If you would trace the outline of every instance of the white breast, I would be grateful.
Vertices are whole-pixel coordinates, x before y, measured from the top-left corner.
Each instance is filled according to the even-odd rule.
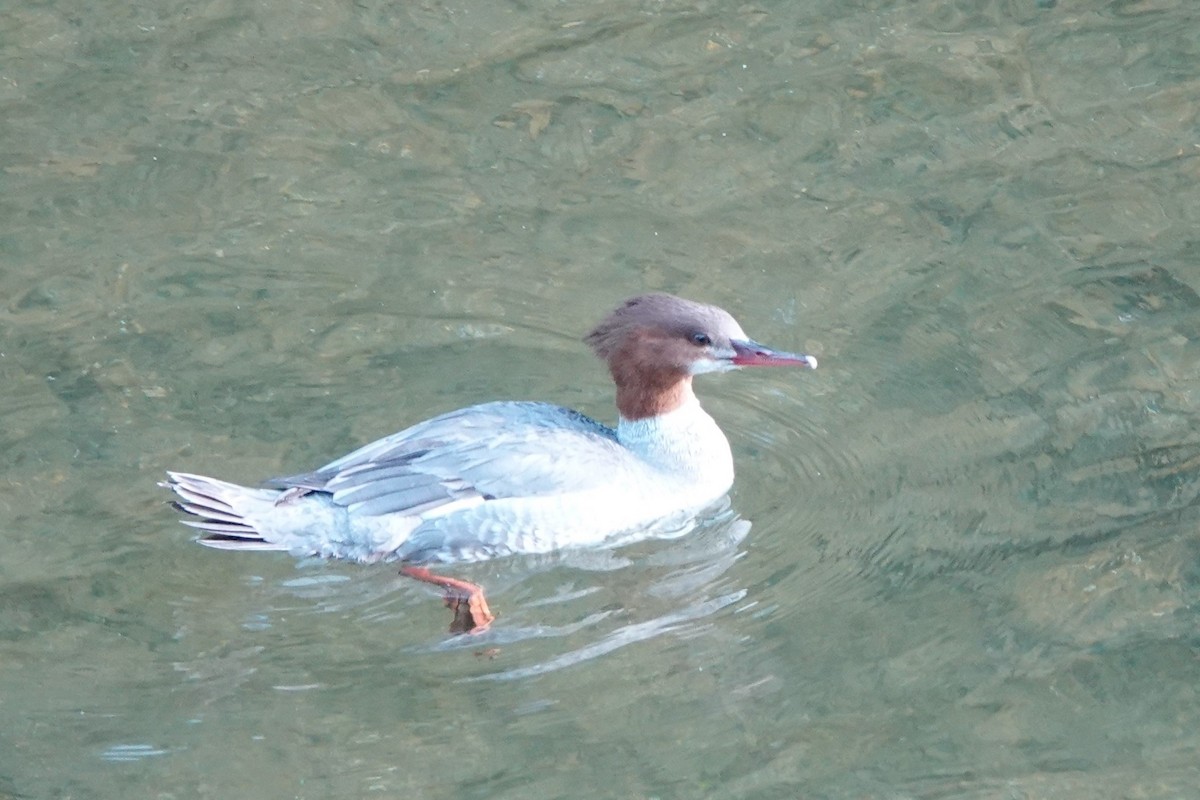
[[[632,421],[621,419],[616,433],[621,444],[664,473],[671,483],[681,483],[681,489],[700,498],[703,503],[716,499],[730,489],[734,478],[732,456],[728,441],[716,423],[701,407],[694,397],[676,410],[654,417]]]

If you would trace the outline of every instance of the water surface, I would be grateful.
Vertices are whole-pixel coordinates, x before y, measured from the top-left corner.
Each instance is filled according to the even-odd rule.
[[[0,446],[0,711],[0,797],[304,797],[1189,798],[1200,783],[1198,437],[1200,163],[1197,112],[1200,25],[1188,2],[496,3],[157,3],[107,7],[58,1],[0,11]],[[495,398],[547,398],[611,421],[610,387],[578,337],[619,298],[646,290],[668,290],[728,307],[756,339],[821,357],[817,373],[764,372],[702,377],[698,392],[732,439],[739,476],[728,509],[685,538],[602,552],[471,565],[456,574],[485,583],[501,619],[486,636],[453,639],[437,594],[377,568],[197,548],[154,484],[171,467],[247,481],[304,470],[439,411]]]

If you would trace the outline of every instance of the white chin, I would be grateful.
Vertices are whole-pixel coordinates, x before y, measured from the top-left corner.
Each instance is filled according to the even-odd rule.
[[[703,359],[692,362],[689,372],[693,375],[716,372],[723,372],[730,371],[740,368],[731,361],[708,359]]]

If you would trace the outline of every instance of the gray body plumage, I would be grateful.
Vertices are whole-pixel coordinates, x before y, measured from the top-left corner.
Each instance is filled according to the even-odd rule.
[[[225,549],[265,549],[369,561],[398,559],[414,563],[480,560],[516,552],[541,553],[563,548],[617,543],[632,535],[669,535],[686,528],[695,512],[724,495],[732,480],[732,461],[725,437],[695,400],[657,419],[621,423],[617,431],[569,409],[543,403],[501,401],[447,413],[367,445],[312,472],[269,481],[266,488],[244,487],[199,475],[172,472],[166,485],[177,493],[179,507],[199,518],[185,522],[203,532],[202,544]],[[701,470],[680,470],[684,463],[707,465]]]

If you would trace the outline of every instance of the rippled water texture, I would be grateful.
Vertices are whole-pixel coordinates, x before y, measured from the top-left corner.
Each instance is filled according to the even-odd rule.
[[[1200,787],[1200,532],[1200,295],[1200,20],[1189,0],[911,2],[197,3],[86,4],[57,1],[0,9],[0,797],[764,798],[1184,798]],[[723,304],[762,342],[819,355],[822,369],[702,376],[698,392],[732,439],[740,475],[728,507],[687,536],[606,551],[470,565],[455,574],[486,584],[500,620],[485,636],[451,638],[439,596],[386,568],[298,561],[280,554],[221,554],[194,545],[154,483],[171,467],[247,481],[303,470],[437,412],[497,397],[549,399],[612,420],[609,384],[578,338],[619,298],[653,288]]]

